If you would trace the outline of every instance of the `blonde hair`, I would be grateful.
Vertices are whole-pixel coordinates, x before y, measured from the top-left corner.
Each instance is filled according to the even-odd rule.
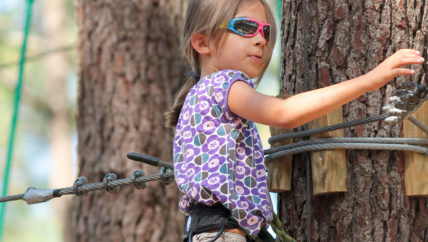
[[[266,50],[262,59],[263,67],[257,79],[257,83],[260,81],[269,64],[275,43],[276,37],[276,26],[274,17],[268,5],[265,0],[191,0],[188,7],[185,19],[182,42],[183,40],[184,53],[195,75],[189,78],[179,91],[175,99],[171,111],[166,113],[166,127],[175,127],[178,121],[179,115],[188,92],[199,80],[201,72],[198,53],[194,50],[191,44],[191,36],[196,33],[201,33],[205,35],[209,41],[214,41],[214,48],[217,49],[221,39],[228,29],[218,27],[230,22],[234,18],[240,6],[255,2],[260,2],[265,7],[268,22],[271,26],[270,30],[269,39]]]

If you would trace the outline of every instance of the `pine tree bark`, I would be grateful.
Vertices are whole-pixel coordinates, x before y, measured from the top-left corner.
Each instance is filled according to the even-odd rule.
[[[402,48],[412,48],[420,50],[423,56],[427,60],[427,50],[428,4],[424,1],[384,0],[351,1],[329,0],[308,1],[307,16],[307,26],[302,26],[302,0],[282,0],[282,45],[281,94],[293,95],[304,90],[303,67],[303,31],[305,27],[308,31],[307,46],[309,67],[307,84],[310,89],[319,88],[343,81],[366,73],[395,51]],[[312,206],[310,237],[312,241],[428,241],[428,203],[426,198],[407,197],[405,193],[404,178],[404,154],[400,152],[374,151],[347,151],[347,182],[348,192],[337,194],[313,197],[310,205],[306,202],[305,161],[303,156],[294,156],[292,191],[281,193],[279,207],[286,231],[300,241],[306,241],[306,231],[305,226],[308,206]],[[368,93],[345,105],[343,111],[345,121],[353,120],[380,114],[382,105],[393,90],[407,79],[399,77],[380,90]],[[345,137],[400,137],[401,125],[390,126],[381,121],[361,126],[345,129]],[[417,71],[410,81],[426,84],[428,67],[424,64],[419,66],[411,66]]]
[[[135,1],[75,0],[76,5],[79,33],[79,79],[77,124],[78,132],[79,176],[86,176],[89,182],[101,182],[106,173],[115,172],[119,178],[130,177],[133,171],[141,168],[148,174],[158,173],[159,169],[125,159],[127,152],[133,151],[155,156],[171,162],[172,130],[164,128],[164,119],[163,114],[171,105],[174,93],[180,86],[187,69],[179,48],[179,35],[184,7],[183,0],[172,1],[154,0]],[[98,191],[74,199],[72,221],[73,241],[180,241],[184,217],[178,210],[178,190],[174,184],[165,186],[158,182],[151,182],[145,190],[138,190],[129,186],[114,194]]]

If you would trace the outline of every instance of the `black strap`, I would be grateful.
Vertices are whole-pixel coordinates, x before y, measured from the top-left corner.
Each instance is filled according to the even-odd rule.
[[[219,231],[214,238],[210,241],[214,241],[221,235],[225,228],[240,228],[239,224],[235,220],[231,218],[231,214],[229,210],[225,208],[222,204],[218,203],[212,206],[208,206],[203,204],[196,204],[190,208],[190,216],[186,216],[184,230],[184,241],[191,241],[191,236],[208,231],[216,229],[219,229]],[[248,236],[247,237],[247,241],[253,241],[274,242],[275,240],[268,231],[263,227],[255,240]],[[190,219],[190,227],[188,230],[188,219]]]
[[[222,204],[216,204],[212,206],[208,206],[203,204],[196,204],[191,208],[190,215],[191,219],[190,224],[190,230],[194,235],[200,233],[205,232],[211,230],[224,228],[228,222],[231,214],[229,210],[225,208]]]
[[[258,235],[257,235],[260,240],[264,242],[274,242],[276,241],[270,233],[264,228],[262,228]]]

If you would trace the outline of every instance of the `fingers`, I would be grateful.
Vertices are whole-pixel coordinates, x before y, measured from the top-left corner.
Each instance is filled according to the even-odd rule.
[[[394,68],[399,67],[404,65],[419,64],[423,63],[426,60],[420,56],[420,52],[416,50],[410,49],[403,49],[398,51],[393,55],[389,58],[390,60],[391,67]]]
[[[419,55],[420,57],[420,52],[418,50],[410,49],[400,49],[400,50],[395,53],[398,54],[412,54]]]
[[[397,66],[413,64],[420,64],[424,62],[424,58],[420,57],[417,57],[407,56],[402,58],[397,61]]]
[[[411,75],[415,74],[415,71],[410,69],[404,68],[397,68],[393,69],[393,74],[394,76],[403,75]]]

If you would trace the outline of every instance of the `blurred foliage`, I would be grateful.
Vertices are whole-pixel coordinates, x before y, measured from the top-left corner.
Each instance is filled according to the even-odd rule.
[[[23,89],[19,112],[17,131],[14,148],[8,194],[20,194],[25,192],[27,188],[31,186],[43,188],[51,188],[50,178],[52,163],[50,156],[48,133],[49,129],[48,124],[51,117],[47,107],[47,93],[45,79],[50,74],[41,57],[37,60],[27,61],[24,72]],[[51,203],[47,203],[28,206],[24,201],[8,202],[6,209],[5,227],[2,241],[62,241],[59,224]],[[12,63],[18,63],[23,36],[23,25],[26,8],[26,0],[1,0],[0,5],[0,65]],[[0,154],[0,173],[2,177],[5,164],[6,153],[11,125],[12,107],[14,96],[14,91],[18,76],[18,64],[0,67]],[[30,57],[46,51],[53,47],[42,45],[45,38],[42,23],[44,15],[42,9],[42,0],[34,1],[31,30],[27,50],[27,56]],[[74,119],[77,84],[75,72],[75,51],[67,51],[67,57],[71,66],[67,81],[67,95],[69,103],[70,122],[74,125]],[[74,5],[73,0],[65,0],[64,4],[67,13],[65,29],[67,30],[67,37],[70,41],[63,46],[75,43],[77,37],[76,22],[74,15]],[[70,134],[70,138],[76,135]]]

